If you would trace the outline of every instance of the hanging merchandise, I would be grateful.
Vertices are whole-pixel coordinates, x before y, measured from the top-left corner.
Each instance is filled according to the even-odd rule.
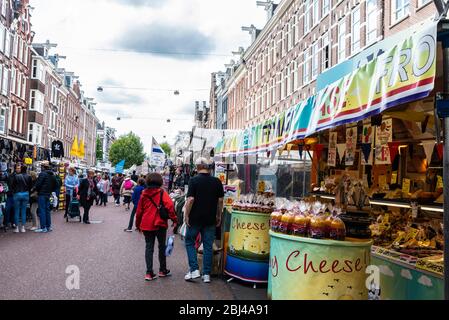
[[[372,146],[374,139],[374,135],[375,127],[373,127],[369,124],[365,124],[363,127],[362,138],[362,152],[363,150],[364,157],[362,157],[362,165],[372,165],[373,163],[373,159]],[[366,146],[363,147],[364,143]]]
[[[337,148],[338,154],[340,161],[341,164],[343,159],[343,158],[345,155],[346,149],[346,145],[345,143],[343,144],[337,144]]]
[[[330,167],[334,167],[336,166],[337,150],[337,136],[338,136],[337,132],[330,132],[329,137],[328,159],[328,166]]]
[[[53,141],[51,146],[52,148],[52,156],[56,158],[60,158],[64,157],[64,147],[62,142],[57,140],[55,141]]]
[[[317,156],[317,158],[320,162],[322,154],[322,153],[324,149],[324,145],[322,144],[316,144],[313,149]]]
[[[357,146],[357,127],[351,127],[346,129],[346,147],[345,162],[346,166],[352,166],[354,163],[356,144]]]
[[[427,166],[430,166],[431,161],[435,146],[435,141],[431,140],[429,141],[423,141],[422,144],[424,151],[426,156]]]
[[[391,162],[394,162],[395,159],[397,154],[398,154],[399,146],[400,146],[400,142],[390,142],[389,141],[388,146],[390,157]]]
[[[392,118],[383,120],[381,126],[376,128],[376,137],[375,160],[375,165],[386,164],[391,164],[390,153],[388,149],[388,143],[392,141]]]

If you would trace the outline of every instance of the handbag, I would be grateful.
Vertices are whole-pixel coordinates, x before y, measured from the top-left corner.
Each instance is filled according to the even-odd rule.
[[[174,244],[175,236],[173,235],[167,239],[166,249],[165,253],[166,257],[171,256],[172,253],[174,248]]]
[[[157,205],[156,204],[152,198],[150,196],[150,200],[157,209],[161,218],[164,220],[168,220],[169,218],[169,213],[168,209],[164,206],[163,201],[163,190],[161,190],[160,196],[160,202],[159,206]]]

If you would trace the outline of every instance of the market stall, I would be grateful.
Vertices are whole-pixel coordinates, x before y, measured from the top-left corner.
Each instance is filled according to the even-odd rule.
[[[276,206],[271,222],[281,221],[284,229],[270,231],[270,270],[279,265],[279,274],[292,251],[296,259],[304,249],[317,253],[310,263],[327,264],[323,256],[335,257],[334,261],[351,261],[363,252],[365,265],[359,274],[353,276],[355,282],[346,287],[359,288],[359,296],[340,291],[332,295],[325,280],[327,275],[317,272],[314,289],[323,296],[303,294],[308,288],[308,279],[304,279],[301,272],[285,272],[274,278],[272,271],[269,281],[269,298],[306,299],[313,297],[321,299],[346,297],[367,299],[368,295],[366,267],[371,263],[379,270],[380,283],[374,278],[370,284],[374,289],[372,299],[377,293],[383,299],[405,298],[410,299],[443,298],[442,274],[444,241],[443,234],[443,144],[441,138],[441,122],[435,113],[435,91],[440,89],[442,73],[436,66],[441,63],[441,48],[436,43],[437,23],[425,24],[412,32],[404,32],[404,38],[387,48],[384,53],[323,89],[313,96],[280,114],[218,143],[215,152],[216,156],[228,159],[233,158],[266,155],[273,160],[281,157],[282,152],[297,150],[303,160],[305,154],[312,160],[309,194],[300,198],[310,207],[320,203],[322,209],[310,210],[293,203],[289,208]],[[313,230],[296,236],[292,229],[296,219],[311,220],[326,214],[344,224],[344,236],[337,241],[330,235],[313,236]],[[285,294],[293,284],[299,289],[290,295]],[[401,60],[406,53],[407,60]]]

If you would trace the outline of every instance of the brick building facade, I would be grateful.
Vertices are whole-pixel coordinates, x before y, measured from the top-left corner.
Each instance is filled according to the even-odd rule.
[[[387,37],[403,30],[434,15],[437,11],[431,0],[283,0],[275,8],[264,28],[256,33],[257,37],[241,57],[240,65],[227,81],[228,115],[228,129],[241,129],[258,123],[316,93],[316,82],[318,75],[361,52],[372,45]]]

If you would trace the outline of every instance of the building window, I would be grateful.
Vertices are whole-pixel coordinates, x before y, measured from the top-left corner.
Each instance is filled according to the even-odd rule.
[[[292,71],[291,69],[292,75],[292,92],[295,92],[297,90],[298,86],[298,80],[297,76],[298,72],[297,67],[297,62],[295,59],[292,63]]]
[[[353,54],[359,51],[360,49],[360,7],[356,7],[352,13],[352,17],[351,22],[352,20],[351,35],[351,54]]]
[[[339,23],[338,28],[338,61],[339,63],[343,61],[346,57],[346,27],[345,20],[343,20]]]
[[[39,91],[35,90],[31,90],[30,93],[30,110],[36,111],[42,113],[43,113],[44,95]]]
[[[377,14],[378,14],[377,7],[377,0],[367,0],[366,5],[366,22],[367,20],[366,29],[366,43],[367,45],[372,43],[376,41],[377,37],[377,27],[378,23]]]
[[[6,34],[5,45],[5,55],[8,57],[10,57],[11,51],[11,37],[12,37],[10,33],[7,30]]]
[[[7,1],[8,0],[2,0],[1,2],[0,0],[1,9],[1,13],[3,17],[6,17]]]
[[[433,1],[431,0],[418,0],[418,7],[421,7]]]
[[[3,69],[3,72],[2,87],[1,91],[3,95],[8,96],[9,92],[9,68],[8,70],[5,66]]]
[[[310,55],[309,52],[310,48],[307,48],[304,52],[303,58],[304,57],[303,62],[304,60],[303,67],[303,85],[309,83],[310,79],[310,57],[309,59]]]
[[[330,0],[322,0],[322,15],[323,17],[329,13],[330,9]]]
[[[316,77],[318,76],[319,66],[319,53],[318,46],[319,42],[317,40],[312,46],[312,80],[317,78]]]
[[[322,72],[330,67],[330,50],[329,33],[327,32],[323,35],[322,39],[322,43],[321,60],[321,68]]]
[[[297,27],[298,29],[297,23],[297,19],[296,14],[293,18],[293,22],[292,35],[292,39],[293,45],[296,45],[298,41],[298,32]]]
[[[310,29],[310,0],[305,0],[304,5],[304,36]]]
[[[314,25],[318,24],[320,18],[319,17],[319,0],[311,0],[313,1],[312,6],[312,26],[316,26]]]
[[[4,52],[5,48],[5,42],[6,38],[8,35],[8,33],[5,26],[4,26],[2,22],[0,22],[0,51],[3,52]]]
[[[41,145],[42,135],[42,126],[36,123],[29,123],[28,128],[28,141],[32,143],[37,145]]]
[[[410,0],[392,0],[392,22],[394,23],[399,20],[408,15],[409,14],[410,4]]]
[[[0,109],[0,132],[1,134],[5,134],[6,132],[6,120],[5,122],[6,116],[6,109],[2,107]]]

